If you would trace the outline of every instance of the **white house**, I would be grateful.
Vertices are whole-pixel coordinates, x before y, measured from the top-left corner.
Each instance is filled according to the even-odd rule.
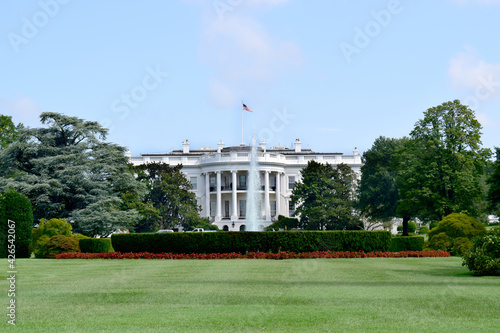
[[[225,147],[224,142],[219,142],[216,150],[209,147],[201,147],[195,150],[190,148],[188,140],[182,143],[183,149],[164,154],[144,154],[133,158],[129,152],[130,162],[136,165],[152,162],[162,162],[171,165],[183,164],[182,170],[193,185],[193,189],[199,204],[202,208],[200,215],[209,219],[222,230],[236,231],[245,229],[248,182],[248,177],[250,166],[251,147],[245,145]],[[300,170],[306,166],[309,161],[314,160],[320,163],[338,164],[343,163],[349,165],[360,177],[361,157],[356,147],[351,155],[330,152],[320,153],[304,148],[298,138],[294,143],[293,148],[278,146],[267,148],[265,142],[260,143],[257,152],[257,163],[260,176],[262,203],[261,207],[262,227],[266,227],[276,220],[279,215],[289,216],[293,215],[294,209],[290,197],[295,181],[300,180]]]

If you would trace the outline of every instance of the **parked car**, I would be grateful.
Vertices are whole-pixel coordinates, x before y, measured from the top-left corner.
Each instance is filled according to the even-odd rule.
[[[172,232],[173,234],[174,230],[168,229],[161,229],[163,230],[158,230],[157,233],[168,233]]]

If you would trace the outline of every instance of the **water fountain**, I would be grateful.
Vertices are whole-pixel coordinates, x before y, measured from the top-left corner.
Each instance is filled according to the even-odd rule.
[[[250,157],[249,182],[247,192],[247,198],[246,231],[261,231],[259,228],[261,216],[261,204],[262,200],[261,195],[261,187],[260,174],[258,166],[258,151],[256,143],[255,135],[253,136]]]

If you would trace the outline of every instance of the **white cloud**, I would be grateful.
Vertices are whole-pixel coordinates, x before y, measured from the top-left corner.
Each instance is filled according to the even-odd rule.
[[[274,38],[260,22],[248,16],[242,16],[240,8],[235,7],[230,11],[226,11],[222,19],[214,15],[207,15],[203,27],[200,51],[200,57],[208,66],[214,70],[214,75],[209,84],[209,93],[212,101],[217,105],[229,105],[233,100],[237,100],[236,96],[239,90],[247,91],[248,86],[257,87],[262,90],[267,89],[269,83],[278,81],[286,74],[300,69],[303,61],[302,53],[298,45],[290,41],[285,41]],[[258,6],[283,4],[287,0],[243,0],[240,5],[248,4],[254,6],[256,11]]]
[[[0,114],[12,116],[13,122],[16,124],[20,122],[27,126],[33,127],[42,125],[39,121],[39,116],[42,111],[39,105],[36,104],[33,100],[26,96],[18,96],[12,99],[4,99],[0,98]]]
[[[486,87],[491,86],[489,90],[495,87],[495,82],[500,82],[500,64],[488,63],[481,59],[479,53],[471,47],[467,46],[465,51],[460,53],[450,61],[449,73],[452,83],[455,88],[477,89],[482,86]]]

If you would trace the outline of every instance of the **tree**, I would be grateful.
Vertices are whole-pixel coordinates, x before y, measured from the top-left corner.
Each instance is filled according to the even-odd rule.
[[[1,197],[0,202],[0,258],[5,258],[9,252],[8,249],[13,249],[16,258],[30,258],[30,248],[33,225],[33,216],[31,203],[27,197],[9,188]],[[14,232],[9,232],[10,228]]]
[[[490,185],[487,196],[489,204],[489,208],[495,215],[500,216],[500,148],[495,148],[496,152],[496,160],[493,165],[493,171],[487,180],[487,183]]]
[[[386,222],[399,215],[397,209],[400,200],[399,193],[399,188],[396,181],[398,164],[397,153],[407,140],[406,138],[400,139],[392,139],[381,136],[377,138],[370,149],[364,152],[363,157],[363,165],[361,168],[361,178],[358,189],[358,199],[356,202],[356,207],[360,212],[363,217],[370,221],[375,221]],[[408,236],[407,220],[403,225],[403,235]]]
[[[22,123],[15,127],[11,116],[0,115],[0,149],[3,149],[7,147],[12,143],[18,139],[18,133],[23,127]]]
[[[131,228],[138,218],[138,212],[132,209],[124,211],[120,210],[122,204],[121,197],[123,193],[133,193],[139,196],[144,194],[146,187],[135,180],[127,165],[128,160],[124,153],[126,148],[104,141],[108,131],[97,123],[52,112],[44,112],[40,117],[42,123],[48,127],[22,129],[19,133],[19,139],[7,147],[0,156],[3,165],[7,167],[0,179],[0,188],[12,187],[28,196],[33,205],[35,218],[67,218],[74,221],[75,230],[89,236],[106,236],[117,229]]]
[[[302,181],[296,183],[291,198],[293,203],[297,205],[296,212],[300,217],[300,226],[308,230],[353,230],[362,228],[362,223],[354,214],[354,191],[356,179],[356,175],[348,165],[344,164],[340,164],[335,167],[329,164],[322,164],[311,160],[306,167],[301,170]]]
[[[484,171],[484,166],[490,153],[489,149],[481,148],[480,132],[481,126],[475,118],[474,111],[456,100],[428,109],[424,114],[424,118],[418,121],[410,134],[411,138],[400,151],[397,183],[400,188],[399,192],[400,200],[398,207],[399,213],[403,215],[415,215],[422,220],[439,220],[453,212],[466,212],[473,217],[480,214],[476,202],[481,200],[482,193],[479,179]]]
[[[199,214],[200,208],[197,203],[196,197],[194,193],[190,191],[192,185],[181,171],[183,165],[170,166],[164,163],[155,163],[142,164],[135,167],[137,174],[137,179],[146,184],[148,191],[145,197],[145,204],[151,203],[154,208],[158,210],[160,218],[157,225],[161,229],[181,226],[189,230],[194,228],[199,224],[204,224]]]
[[[71,224],[64,219],[58,219],[54,218],[49,220],[43,219],[39,223],[38,227],[32,230],[32,248],[36,258],[43,258],[47,257],[47,249],[46,245],[52,237],[60,235],[68,237],[72,237],[72,228]]]

